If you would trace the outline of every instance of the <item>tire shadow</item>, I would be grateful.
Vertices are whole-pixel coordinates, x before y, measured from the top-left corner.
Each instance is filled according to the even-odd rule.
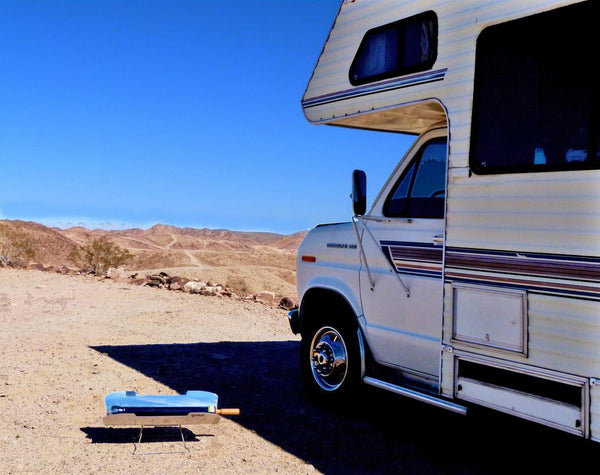
[[[324,408],[306,399],[300,380],[299,341],[272,341],[268,342],[234,342],[115,346],[96,346],[91,348],[154,379],[179,393],[194,390],[210,391],[219,394],[219,408],[241,408],[241,414],[232,418],[235,422],[310,464],[323,473],[375,473],[480,474],[551,470],[555,472],[568,463],[569,471],[586,468],[599,452],[597,444],[551,429],[498,413],[481,409],[473,410],[465,417],[372,388],[366,387],[343,407]],[[94,442],[105,442],[111,429],[82,428]],[[113,390],[126,390],[132,388],[122,387]]]

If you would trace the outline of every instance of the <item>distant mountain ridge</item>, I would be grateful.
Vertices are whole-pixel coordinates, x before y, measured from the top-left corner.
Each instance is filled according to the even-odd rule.
[[[131,247],[136,248],[136,243],[143,249],[150,247],[161,247],[165,246],[175,249],[203,249],[219,243],[225,248],[239,249],[251,247],[255,245],[263,245],[281,249],[296,250],[307,231],[303,231],[289,235],[266,232],[255,232],[233,231],[222,229],[197,228],[185,227],[181,228],[172,225],[157,224],[145,230],[137,228],[113,231],[97,229],[91,230],[80,227],[74,227],[65,229],[51,228],[61,234],[79,243],[88,241],[96,237],[106,236],[123,247]],[[128,242],[121,244],[117,242],[127,238]]]
[[[30,238],[35,244],[36,257],[35,261],[45,265],[70,266],[68,255],[74,246],[88,243],[100,237],[106,237],[119,246],[130,250],[136,257],[134,267],[167,267],[188,264],[190,260],[189,253],[197,251],[224,252],[241,252],[250,253],[261,248],[270,248],[277,250],[295,252],[307,231],[303,231],[289,235],[266,232],[245,232],[205,228],[201,229],[161,224],[157,224],[147,229],[134,228],[122,230],[89,229],[77,226],[64,229],[49,227],[31,221],[11,220],[0,220],[0,225]]]

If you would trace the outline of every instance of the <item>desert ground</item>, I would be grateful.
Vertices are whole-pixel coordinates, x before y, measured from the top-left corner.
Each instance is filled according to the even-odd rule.
[[[0,474],[40,473],[388,473],[469,474],[519,472],[535,468],[536,473],[548,471],[567,461],[572,473],[597,458],[598,445],[552,430],[495,413],[475,411],[463,417],[367,388],[349,406],[328,409],[308,401],[302,389],[298,365],[299,338],[290,333],[285,311],[262,303],[182,293],[83,276],[0,267]],[[138,429],[105,427],[102,419],[105,414],[104,397],[113,391],[134,390],[141,394],[179,394],[193,389],[218,393],[220,407],[241,409],[241,415],[222,417],[219,424],[183,427],[188,453],[133,455]],[[143,452],[164,452],[182,449],[176,429],[147,429],[139,450]]]

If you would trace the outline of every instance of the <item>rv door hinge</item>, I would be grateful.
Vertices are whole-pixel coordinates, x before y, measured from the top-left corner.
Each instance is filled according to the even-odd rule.
[[[594,378],[590,378],[590,386],[593,387],[600,387],[600,379]]]
[[[442,352],[453,353],[453,347],[446,345],[442,345]]]

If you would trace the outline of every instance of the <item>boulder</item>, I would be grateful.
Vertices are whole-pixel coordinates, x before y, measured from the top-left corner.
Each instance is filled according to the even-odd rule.
[[[177,276],[173,276],[168,279],[168,286],[169,290],[184,290],[184,288],[185,284],[189,282],[189,279],[188,279],[184,277]]]
[[[219,291],[217,287],[215,286],[211,286],[207,285],[201,289],[199,293],[202,295],[211,296],[215,296],[219,295]]]
[[[143,285],[151,287],[163,288],[165,286],[160,281],[152,279],[147,278],[143,280],[145,281]]]
[[[297,302],[293,299],[289,297],[284,297],[280,300],[279,304],[279,308],[281,308],[289,311],[290,310],[297,308],[298,306]]]
[[[147,279],[151,280],[149,281],[154,281],[163,285],[167,285],[169,282],[169,275],[164,272],[159,272],[161,273],[151,274],[146,274]]]
[[[122,282],[128,281],[129,275],[123,268],[114,268],[110,267],[106,272],[105,277],[112,280]]]
[[[179,290],[183,290],[183,285],[179,282],[170,282],[168,286],[169,290],[175,290],[173,291]]]
[[[26,269],[32,270],[36,270],[45,271],[46,269],[44,265],[39,263],[34,263],[26,266]]]
[[[262,291],[256,295],[256,300],[262,303],[268,304],[272,304],[275,299],[275,295],[273,292],[267,291]]]
[[[205,282],[197,281],[188,281],[188,282],[184,284],[183,289],[185,292],[194,294],[198,294],[206,287],[206,283]]]

